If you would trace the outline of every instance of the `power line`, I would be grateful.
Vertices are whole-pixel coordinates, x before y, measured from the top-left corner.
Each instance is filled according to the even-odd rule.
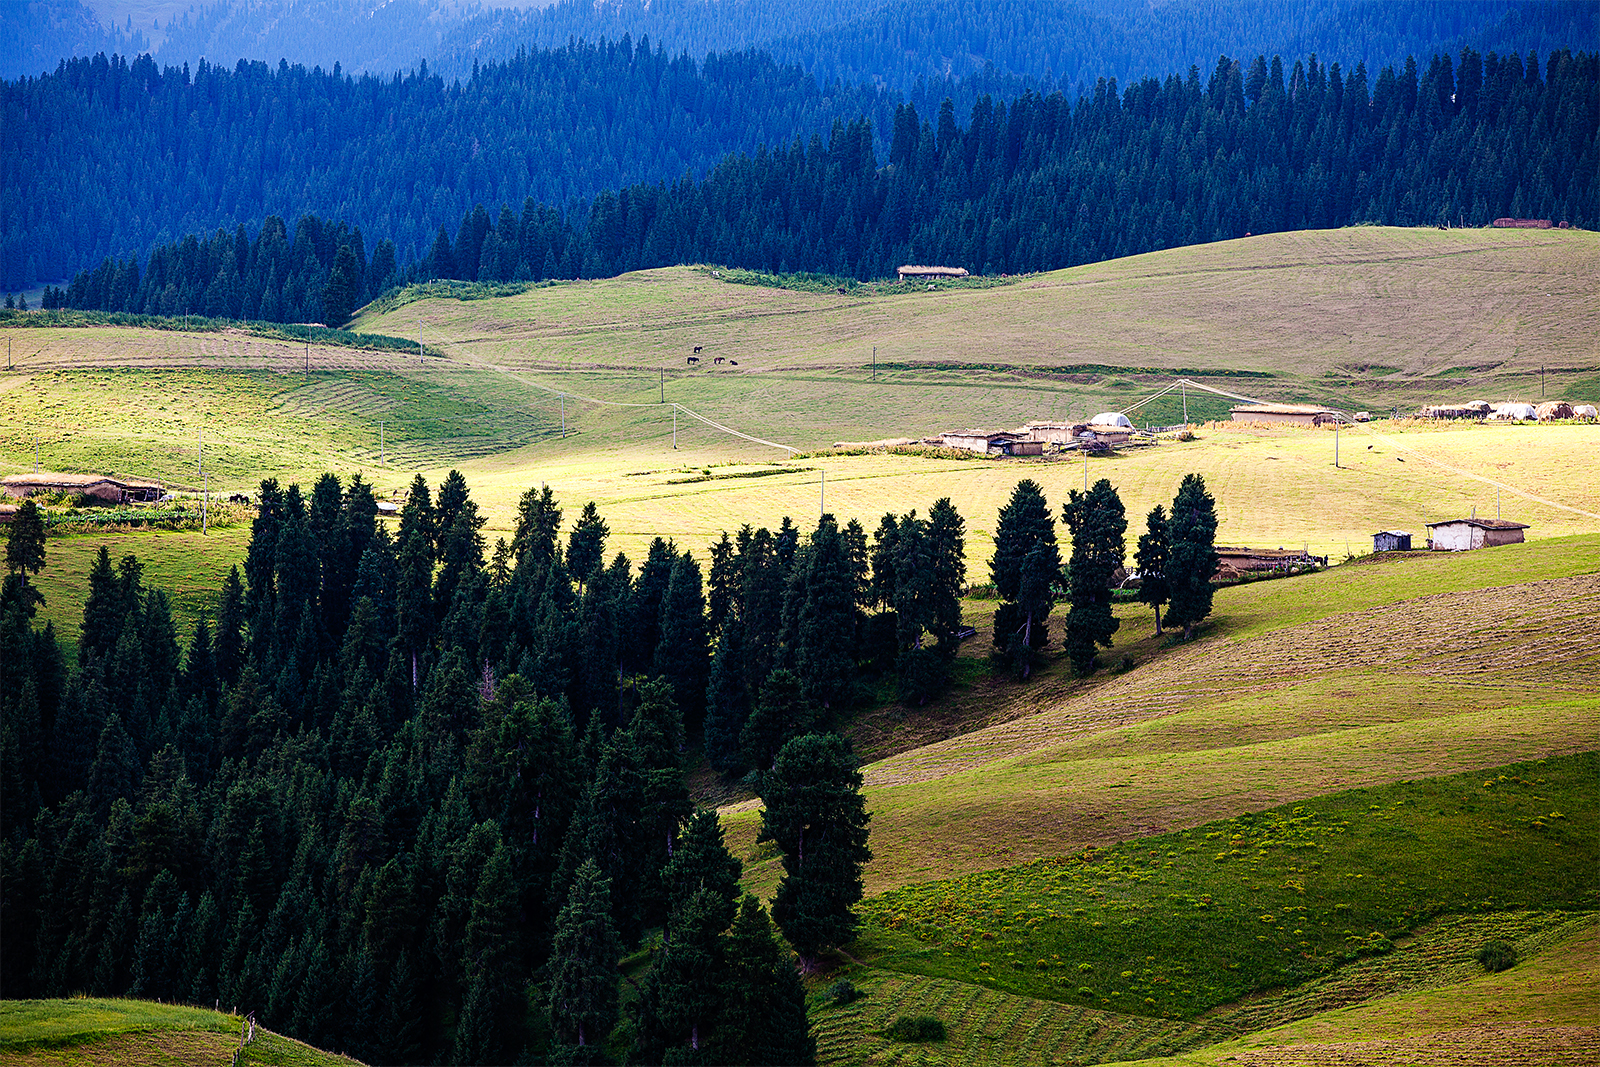
[[[1373,429],[1370,424],[1358,422],[1338,409],[1329,409],[1342,423],[1394,448],[1460,477],[1476,481],[1553,508],[1594,519],[1600,519],[1599,514],[1546,498],[1492,478],[1466,470],[1446,462]],[[1188,379],[1179,380],[1124,410],[1133,411],[1180,387],[1192,387],[1227,398],[1254,404],[1263,404],[1273,402],[1226,391]]]

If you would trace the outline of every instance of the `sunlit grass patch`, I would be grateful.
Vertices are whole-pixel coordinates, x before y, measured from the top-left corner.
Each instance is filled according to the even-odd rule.
[[[1469,774],[1344,793],[1174,833],[1006,869],[902,888],[872,899],[864,907],[868,921],[856,951],[877,954],[877,966],[963,981],[1018,994],[1149,1016],[1187,1018],[1266,988],[1299,984],[1351,961],[1392,951],[1393,940],[1442,912],[1600,906],[1600,814],[1592,788],[1600,761],[1588,754],[1519,765],[1494,775]]]

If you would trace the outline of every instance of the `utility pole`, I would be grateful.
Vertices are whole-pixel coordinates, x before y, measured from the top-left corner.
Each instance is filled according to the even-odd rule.
[[[385,465],[384,421],[380,419],[380,466]]]
[[[202,525],[202,530],[203,536],[208,534],[208,474],[204,474],[203,479]]]
[[[664,369],[661,369],[660,374],[660,403],[664,404]]]
[[[1189,421],[1187,411],[1186,382],[1181,381],[1180,386],[1183,403],[1183,421],[1187,427]]]
[[[203,430],[197,427],[197,473],[203,473]]]
[[[674,402],[673,409],[673,449],[677,450],[677,411],[678,405]]]
[[[1339,435],[1340,423],[1336,418],[1335,423],[1335,468],[1339,469]]]

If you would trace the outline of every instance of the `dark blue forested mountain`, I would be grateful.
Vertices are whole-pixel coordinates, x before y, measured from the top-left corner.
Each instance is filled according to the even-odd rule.
[[[7,130],[0,156],[0,286],[7,289],[64,277],[109,255],[125,255],[189,233],[308,213],[335,216],[391,239],[404,256],[424,253],[436,227],[480,203],[520,205],[525,197],[560,205],[606,188],[704,173],[726,155],[828,130],[835,120],[867,115],[885,127],[893,104],[880,90],[833,88],[826,92],[802,72],[752,52],[708,56],[702,63],[626,41],[527,53],[480,69],[464,83],[451,84],[425,70],[388,79],[262,63],[161,70],[150,58],[74,60],[50,75],[0,86],[0,122]]]
[[[781,6],[738,0],[622,0],[597,6],[568,0],[538,11],[468,11],[452,23],[431,0],[393,0],[334,34],[333,22],[356,11],[347,0],[303,0],[256,45],[348,50],[352,61],[370,63],[385,20],[409,12],[423,30],[396,30],[385,47],[420,48],[422,31],[466,75],[442,77],[426,64],[409,73],[352,77],[338,59],[311,69],[282,60],[169,66],[152,57],[76,59],[0,87],[0,284],[6,290],[65,278],[108,257],[139,256],[184,236],[314,214],[392,243],[401,266],[425,256],[441,225],[452,227],[478,204],[520,211],[525,199],[586,219],[585,202],[610,189],[703,177],[730,154],[781,151],[862,118],[875,159],[888,157],[894,110],[902,102],[931,117],[947,97],[961,119],[986,95],[995,104],[1060,90],[1066,105],[1140,82],[1131,75],[1156,65],[1162,74],[1212,71],[1217,43],[1237,39],[1285,42],[1293,48],[1226,51],[1265,71],[1267,55],[1338,57],[1347,73],[1392,68],[1415,85],[1408,56],[1428,64],[1446,41],[1492,42],[1444,54],[1515,58],[1534,69],[1558,49],[1524,51],[1527,41],[1568,37],[1593,43],[1600,2],[1391,3],[1385,0],[1110,1],[1088,8],[1055,0],[896,0],[848,13],[808,0]],[[278,8],[269,0],[255,5],[214,4],[161,29],[163,56],[189,39],[222,48],[226,32]],[[1412,189],[1407,218],[1453,205],[1463,215],[1512,197],[1435,195]],[[39,0],[5,10],[6,21],[69,15],[70,0]],[[1591,217],[1583,199],[1526,192],[1546,213]],[[765,38],[777,52],[724,51],[693,58],[686,49]],[[566,276],[592,270],[581,253],[564,264],[558,251],[553,268]],[[572,39],[595,28],[621,36],[590,45]],[[1171,233],[1227,231],[1176,224],[1159,239],[1176,244]],[[789,266],[847,269],[785,254]],[[1362,59],[1415,45],[1390,63]],[[510,58],[481,63],[469,56],[499,51]],[[1387,182],[1404,173],[1386,152]],[[528,41],[560,40],[556,48],[526,47]],[[1402,215],[1376,210],[1363,217],[1398,219]],[[869,269],[850,256],[852,274]]]
[[[1143,79],[1120,93],[1107,81],[1073,103],[1062,94],[1026,94],[1009,103],[980,97],[963,128],[949,102],[927,119],[908,104],[895,107],[886,159],[874,153],[874,134],[864,119],[834,127],[831,136],[730,157],[702,181],[638,184],[600,194],[585,210],[565,213],[527,201],[521,210],[473,208],[454,229],[442,218],[425,259],[397,269],[392,246],[383,241],[368,266],[363,235],[313,217],[300,218],[293,233],[274,219],[253,239],[245,230],[158,248],[146,262],[107,260],[46,304],[169,315],[187,306],[218,318],[272,318],[342,322],[349,310],[397,279],[440,277],[486,282],[608,276],[629,270],[685,262],[714,262],[771,271],[821,271],[867,278],[887,276],[902,262],[945,262],[988,274],[1028,272],[1254,233],[1359,223],[1483,225],[1499,215],[1540,215],[1593,227],[1600,216],[1600,53],[1553,53],[1543,64],[1465,50],[1457,64],[1443,58],[1369,74],[1363,64],[1346,73],[1338,63],[1220,60],[1210,75]]]
[[[1120,80],[1213,64],[1218,53],[1339,56],[1349,66],[1365,61],[1369,69],[1472,47],[1481,52],[1592,48],[1600,43],[1600,3],[1587,0],[1096,0],[875,0],[857,6],[810,0],[775,4],[752,0],[566,0],[522,10],[441,0],[220,0],[198,3],[176,19],[101,25],[89,8],[111,9],[109,0],[29,0],[0,6],[0,77],[43,73],[63,58],[115,51],[132,56],[149,49],[159,65],[232,64],[240,58],[389,74],[414,68],[421,59],[447,78],[468,76],[474,63],[509,58],[522,48],[560,48],[571,41],[649,37],[672,53],[704,54],[758,47],[825,80],[835,77],[910,90],[918,78],[960,77],[992,65],[1002,73],[1041,78],[1048,73],[1061,88],[1088,87],[1101,76]]]

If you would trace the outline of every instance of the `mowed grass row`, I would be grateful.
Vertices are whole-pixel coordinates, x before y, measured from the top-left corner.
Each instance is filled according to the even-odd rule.
[[[866,924],[852,951],[882,967],[985,985],[1015,993],[1155,1017],[1189,1018],[1267,988],[1296,986],[1362,956],[1389,954],[1393,939],[1441,912],[1600,908],[1600,807],[1593,792],[1600,759],[1591,753],[1472,773],[1340,793],[1200,827],[1006,869],[910,886],[874,898],[865,906]]]
[[[1139,1060],[1157,1065],[1225,1063],[1245,1050],[1261,1049],[1267,1054],[1244,1062],[1269,1063],[1299,1042],[1344,1042],[1374,1038],[1395,1042],[1377,1062],[1409,1063],[1403,1047],[1450,1029],[1483,1024],[1486,1017],[1533,1040],[1500,1045],[1498,1063],[1551,1061],[1515,1055],[1548,1042],[1547,1027],[1578,1028],[1591,1024],[1600,1001],[1596,988],[1600,927],[1593,913],[1501,912],[1448,917],[1428,924],[1387,954],[1342,965],[1324,978],[1225,1007],[1194,1021],[1155,1018],[1017,995],[976,984],[904,973],[873,966],[849,965],[836,972],[860,990],[861,998],[841,1007],[814,995],[811,1011],[821,1064],[931,1062],[1044,1065]],[[936,1044],[904,1044],[887,1039],[883,1032],[900,1015],[934,1015],[946,1025],[947,1041]],[[1489,975],[1473,956],[1491,938],[1511,942],[1524,962],[1509,972]]]
[[[1591,1060],[1600,1028],[1600,929],[1591,922],[1578,933],[1531,956],[1512,969],[1498,974],[1478,974],[1442,988],[1394,994],[1316,1015],[1168,1059],[1150,1061],[1150,1067],[1228,1063],[1254,1065],[1347,1063],[1353,1059],[1380,1067],[1429,1063],[1490,1066],[1512,1063],[1582,1063]]]

